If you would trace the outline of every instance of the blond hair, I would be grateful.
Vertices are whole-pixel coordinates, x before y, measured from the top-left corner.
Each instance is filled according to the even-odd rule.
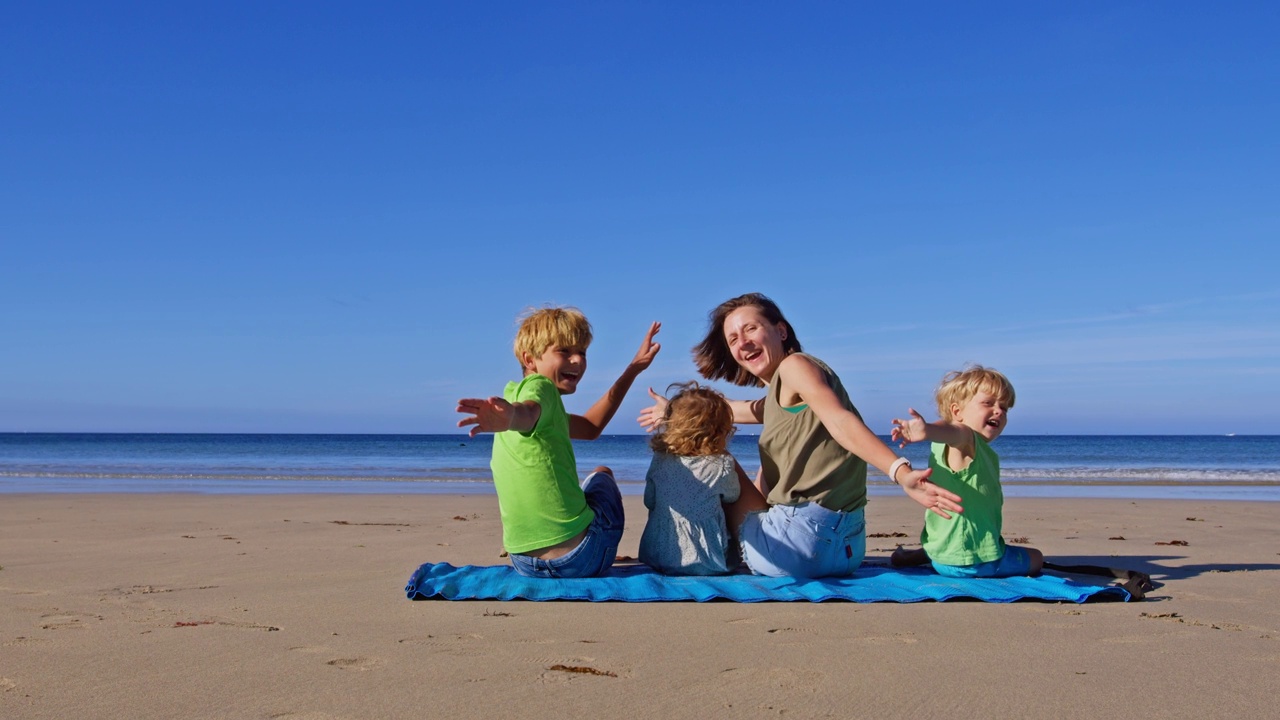
[[[651,446],[654,450],[680,456],[703,456],[724,453],[735,430],[731,408],[723,395],[711,388],[702,386],[694,381],[670,386],[681,390],[667,403],[662,431],[651,440]]]
[[[992,395],[1007,408],[1014,407],[1016,396],[1013,386],[1006,376],[996,370],[975,364],[967,366],[962,370],[948,372],[934,394],[940,418],[944,420],[951,420],[951,406],[955,404],[963,406],[979,392],[986,392]]]
[[[514,341],[514,354],[523,367],[523,354],[528,353],[534,357],[542,356],[549,347],[575,348],[585,350],[592,341],[592,327],[581,311],[573,307],[548,307],[528,309],[519,319],[520,323]]]

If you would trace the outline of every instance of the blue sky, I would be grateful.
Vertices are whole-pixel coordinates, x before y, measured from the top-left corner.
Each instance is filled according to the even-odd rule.
[[[694,376],[689,354],[715,304],[746,291],[763,291],[781,304],[806,348],[839,372],[871,428],[883,432],[910,405],[929,413],[933,388],[944,371],[975,361],[1006,371],[1020,394],[1009,433],[1280,433],[1280,133],[1280,6],[1265,2],[909,3],[409,3],[365,8],[346,3],[227,3],[205,4],[26,3],[7,8],[0,43],[0,431],[287,432],[454,432],[456,398],[497,393],[519,371],[509,348],[517,313],[548,302],[582,307],[597,330],[586,378],[568,408],[583,409],[617,376],[652,319],[664,322],[662,354],[641,382],[659,387]],[[631,433],[644,397],[638,385],[609,431]]]

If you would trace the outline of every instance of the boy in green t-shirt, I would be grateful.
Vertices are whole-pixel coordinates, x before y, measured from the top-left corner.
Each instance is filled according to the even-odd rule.
[[[947,373],[935,394],[940,420],[929,424],[912,408],[909,420],[893,419],[891,438],[904,446],[909,443],[931,440],[931,482],[960,496],[965,512],[946,518],[927,512],[921,537],[922,549],[909,550],[899,547],[890,558],[894,567],[920,565],[931,562],[937,573],[951,577],[1007,577],[1040,574],[1044,556],[1037,549],[1006,545],[1001,535],[1003,497],[999,475],[999,457],[988,445],[1002,433],[1016,398],[1010,380],[997,371],[976,365]]]
[[[459,399],[457,411],[467,414],[457,426],[473,426],[469,433],[495,432],[491,465],[502,518],[504,545],[517,572],[530,577],[594,577],[611,567],[623,532],[624,516],[620,492],[609,468],[599,466],[579,486],[572,439],[596,440],[616,412],[635,378],[650,365],[661,346],[653,341],[661,323],[652,323],[638,351],[614,385],[582,415],[566,414],[561,396],[574,393],[586,369],[586,351],[592,339],[591,325],[578,309],[551,307],[532,311],[522,319],[514,343],[515,354],[523,370],[523,379],[507,384],[503,397]]]

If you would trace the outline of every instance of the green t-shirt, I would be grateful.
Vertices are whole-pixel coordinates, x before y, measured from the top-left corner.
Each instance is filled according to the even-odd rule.
[[[995,561],[1004,556],[1005,544],[1001,534],[1003,497],[1000,481],[999,458],[982,437],[974,432],[975,457],[963,471],[953,472],[946,463],[946,444],[932,443],[929,464],[933,471],[930,480],[942,488],[958,494],[964,511],[947,520],[927,510],[921,542],[930,559],[941,564],[963,566]]]
[[[569,433],[568,417],[558,390],[547,377],[531,373],[518,382],[509,382],[504,391],[504,398],[513,404],[531,400],[540,405],[540,417],[531,432],[508,431],[495,434],[491,466],[500,508],[504,546],[509,553],[522,553],[554,545],[574,537],[586,528],[594,518],[578,483],[576,461]]]

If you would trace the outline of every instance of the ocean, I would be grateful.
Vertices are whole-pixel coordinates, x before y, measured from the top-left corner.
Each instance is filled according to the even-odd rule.
[[[488,463],[493,436],[435,435],[171,434],[0,433],[0,493],[135,492],[243,493],[493,493]],[[993,446],[1000,455],[1005,496],[1208,499],[1280,501],[1280,436],[1006,436],[1000,437]],[[581,476],[600,464],[613,468],[624,494],[640,494],[650,456],[646,435],[615,435],[574,444]],[[755,435],[735,436],[731,450],[750,475],[760,467]],[[901,492],[874,468],[869,475],[869,494],[881,495]],[[918,467],[925,467],[928,446],[915,444],[902,451]]]

